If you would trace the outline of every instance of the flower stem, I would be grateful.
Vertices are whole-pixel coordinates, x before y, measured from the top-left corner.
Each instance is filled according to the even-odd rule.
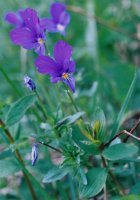
[[[76,104],[70,91],[66,85],[64,83],[64,86],[70,99],[73,106],[75,108],[76,112],[79,112],[79,110]],[[80,118],[83,122],[84,126],[84,127],[88,133],[86,134],[88,134],[88,138],[92,138],[92,133],[89,129],[89,128],[86,124],[84,119],[82,115]]]
[[[46,110],[44,106],[43,102],[39,95],[37,91],[36,90],[34,91],[38,99],[39,103],[40,106],[43,114],[46,120],[48,119]]]
[[[72,96],[70,91],[66,88],[67,92],[68,95],[77,113],[78,111],[79,113],[79,110]]]
[[[23,170],[23,174],[27,184],[31,193],[33,200],[38,200],[38,199],[33,188],[29,178]],[[5,126],[4,122],[0,119],[0,126],[3,128],[6,135],[8,139],[10,144],[14,144],[15,142],[12,136],[9,131]],[[25,167],[24,161],[23,160],[18,150],[16,148],[15,153],[15,155],[18,160],[19,161],[21,165]]]
[[[49,53],[46,42],[45,44],[46,53],[48,56]]]
[[[102,155],[101,157],[103,165],[106,169],[108,169],[109,174],[112,179],[117,186],[121,194],[121,195],[125,195],[125,191],[124,190],[120,184],[111,171],[112,170],[109,170],[105,159]]]
[[[38,143],[48,147],[60,153],[62,153],[62,151],[46,143],[42,142],[39,141]]]

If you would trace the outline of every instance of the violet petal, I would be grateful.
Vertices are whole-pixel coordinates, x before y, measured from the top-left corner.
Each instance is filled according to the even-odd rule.
[[[73,93],[75,92],[75,81],[74,77],[69,77],[69,79],[65,80],[62,81],[67,84]]]
[[[8,12],[10,13],[7,13],[6,17],[5,15],[5,20],[9,23],[13,25],[20,26],[22,23],[22,19],[21,21],[20,16],[17,16],[19,15],[13,12]]]
[[[39,72],[43,74],[48,74],[54,76],[56,75],[58,71],[57,69],[57,65],[53,59],[48,56],[40,56],[36,59],[35,64],[36,68],[37,66],[38,72]]]
[[[31,49],[35,47],[36,46],[35,39],[36,39],[33,33],[29,30],[25,28],[17,28],[15,29],[10,32],[10,36],[13,43],[17,45],[21,45],[23,47],[27,49]]]
[[[65,60],[64,63],[64,71],[68,73],[74,73],[75,71],[75,62],[72,60]]]
[[[60,18],[61,13],[65,11],[66,8],[64,4],[62,3],[56,3],[52,4],[50,11],[51,14],[55,23],[58,23]]]
[[[63,65],[64,61],[65,60],[67,59],[68,60],[70,59],[72,52],[72,47],[68,44],[65,42],[61,40],[57,42],[54,48],[54,57],[56,61],[59,65]]]

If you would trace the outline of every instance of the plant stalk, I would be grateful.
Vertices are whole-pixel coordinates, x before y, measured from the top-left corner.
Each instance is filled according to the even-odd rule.
[[[36,95],[39,102],[39,104],[40,106],[45,119],[47,120],[48,119],[46,109],[45,110],[44,105],[41,98],[40,97],[37,91],[36,90],[34,91]]]
[[[39,141],[38,143],[48,147],[54,150],[55,151],[60,152],[58,153],[62,153],[62,151],[46,143],[42,142]]]
[[[33,188],[29,178],[23,170],[22,169],[24,177],[27,184],[31,193],[32,197],[33,200],[38,200],[38,199]],[[8,139],[10,144],[14,144],[15,142],[12,136],[9,131],[5,126],[4,122],[0,119],[0,126],[3,128],[6,135]],[[24,162],[18,150],[16,148],[15,153],[16,157],[21,164],[21,165],[25,166]]]
[[[120,184],[111,171],[112,170],[109,170],[107,165],[106,162],[105,158],[102,156],[101,157],[103,165],[106,169],[108,169],[109,174],[112,179],[117,186],[121,194],[121,195],[125,195],[125,191],[124,190]]]

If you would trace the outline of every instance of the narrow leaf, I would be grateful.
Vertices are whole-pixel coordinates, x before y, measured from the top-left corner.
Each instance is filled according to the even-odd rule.
[[[16,102],[12,104],[7,115],[6,120],[5,122],[7,126],[10,126],[16,123],[23,117],[25,113],[31,105],[35,102],[36,98],[36,96],[32,94],[27,96],[26,96],[20,99]]]
[[[61,179],[65,176],[70,172],[70,169],[68,168],[63,168],[55,167],[53,168],[49,171],[48,172],[43,179],[43,183],[50,183]]]
[[[113,130],[111,134],[110,139],[111,139],[113,138],[115,134],[118,130],[121,124],[121,122],[127,107],[131,97],[134,90],[137,77],[137,71],[136,71],[132,82],[129,89],[125,99],[123,103],[120,111],[115,124],[114,125]]]
[[[58,122],[56,128],[57,128],[63,125],[69,125],[74,123],[75,122],[85,114],[84,112],[78,112],[73,115],[68,116],[64,118]]]

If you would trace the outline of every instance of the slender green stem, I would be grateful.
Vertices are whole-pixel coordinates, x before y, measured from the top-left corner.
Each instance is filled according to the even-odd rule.
[[[53,111],[54,107],[54,106],[51,100],[48,92],[47,93],[45,89],[47,88],[44,88],[41,84],[40,88],[41,86],[41,91],[44,95],[44,97],[48,104],[51,110]]]
[[[79,110],[72,96],[70,91],[66,85],[65,83],[63,84],[65,88],[70,99],[72,104],[73,104],[74,108],[75,108],[76,112],[79,112]]]
[[[49,51],[48,50],[46,42],[45,44],[44,42],[45,46],[45,47],[47,55],[49,55]]]
[[[31,193],[33,200],[38,200],[38,199],[33,188],[29,178],[23,170],[23,174],[27,184]],[[5,135],[6,135],[8,139],[10,144],[14,144],[15,142],[11,134],[7,128],[6,128],[4,123],[0,118],[0,125],[3,129],[5,133]],[[15,155],[18,160],[19,161],[21,165],[25,167],[24,161],[23,160],[18,150],[16,148],[15,153]]]
[[[46,120],[48,119],[46,110],[44,106],[43,102],[39,95],[37,91],[36,90],[34,91],[38,99],[39,103],[40,106],[43,114]]]
[[[66,110],[63,108],[63,104],[62,99],[60,95],[59,89],[57,84],[55,84],[56,97],[57,97],[60,104],[61,110],[62,110],[62,114],[66,113],[64,111]]]
[[[62,151],[46,143],[42,142],[39,141],[38,143],[48,147],[60,153],[62,153]]]
[[[17,94],[19,95],[17,96],[21,96],[21,94],[13,82],[9,77],[1,65],[0,70],[5,78],[9,84],[13,89],[16,93]]]
[[[72,104],[76,111],[77,112],[79,112],[79,110],[76,104],[70,91],[66,85],[64,83],[64,86],[70,99]],[[86,124],[84,119],[82,115],[80,118],[83,122],[84,126],[86,130],[89,134],[91,136],[92,136],[92,132],[89,128],[87,124]]]

